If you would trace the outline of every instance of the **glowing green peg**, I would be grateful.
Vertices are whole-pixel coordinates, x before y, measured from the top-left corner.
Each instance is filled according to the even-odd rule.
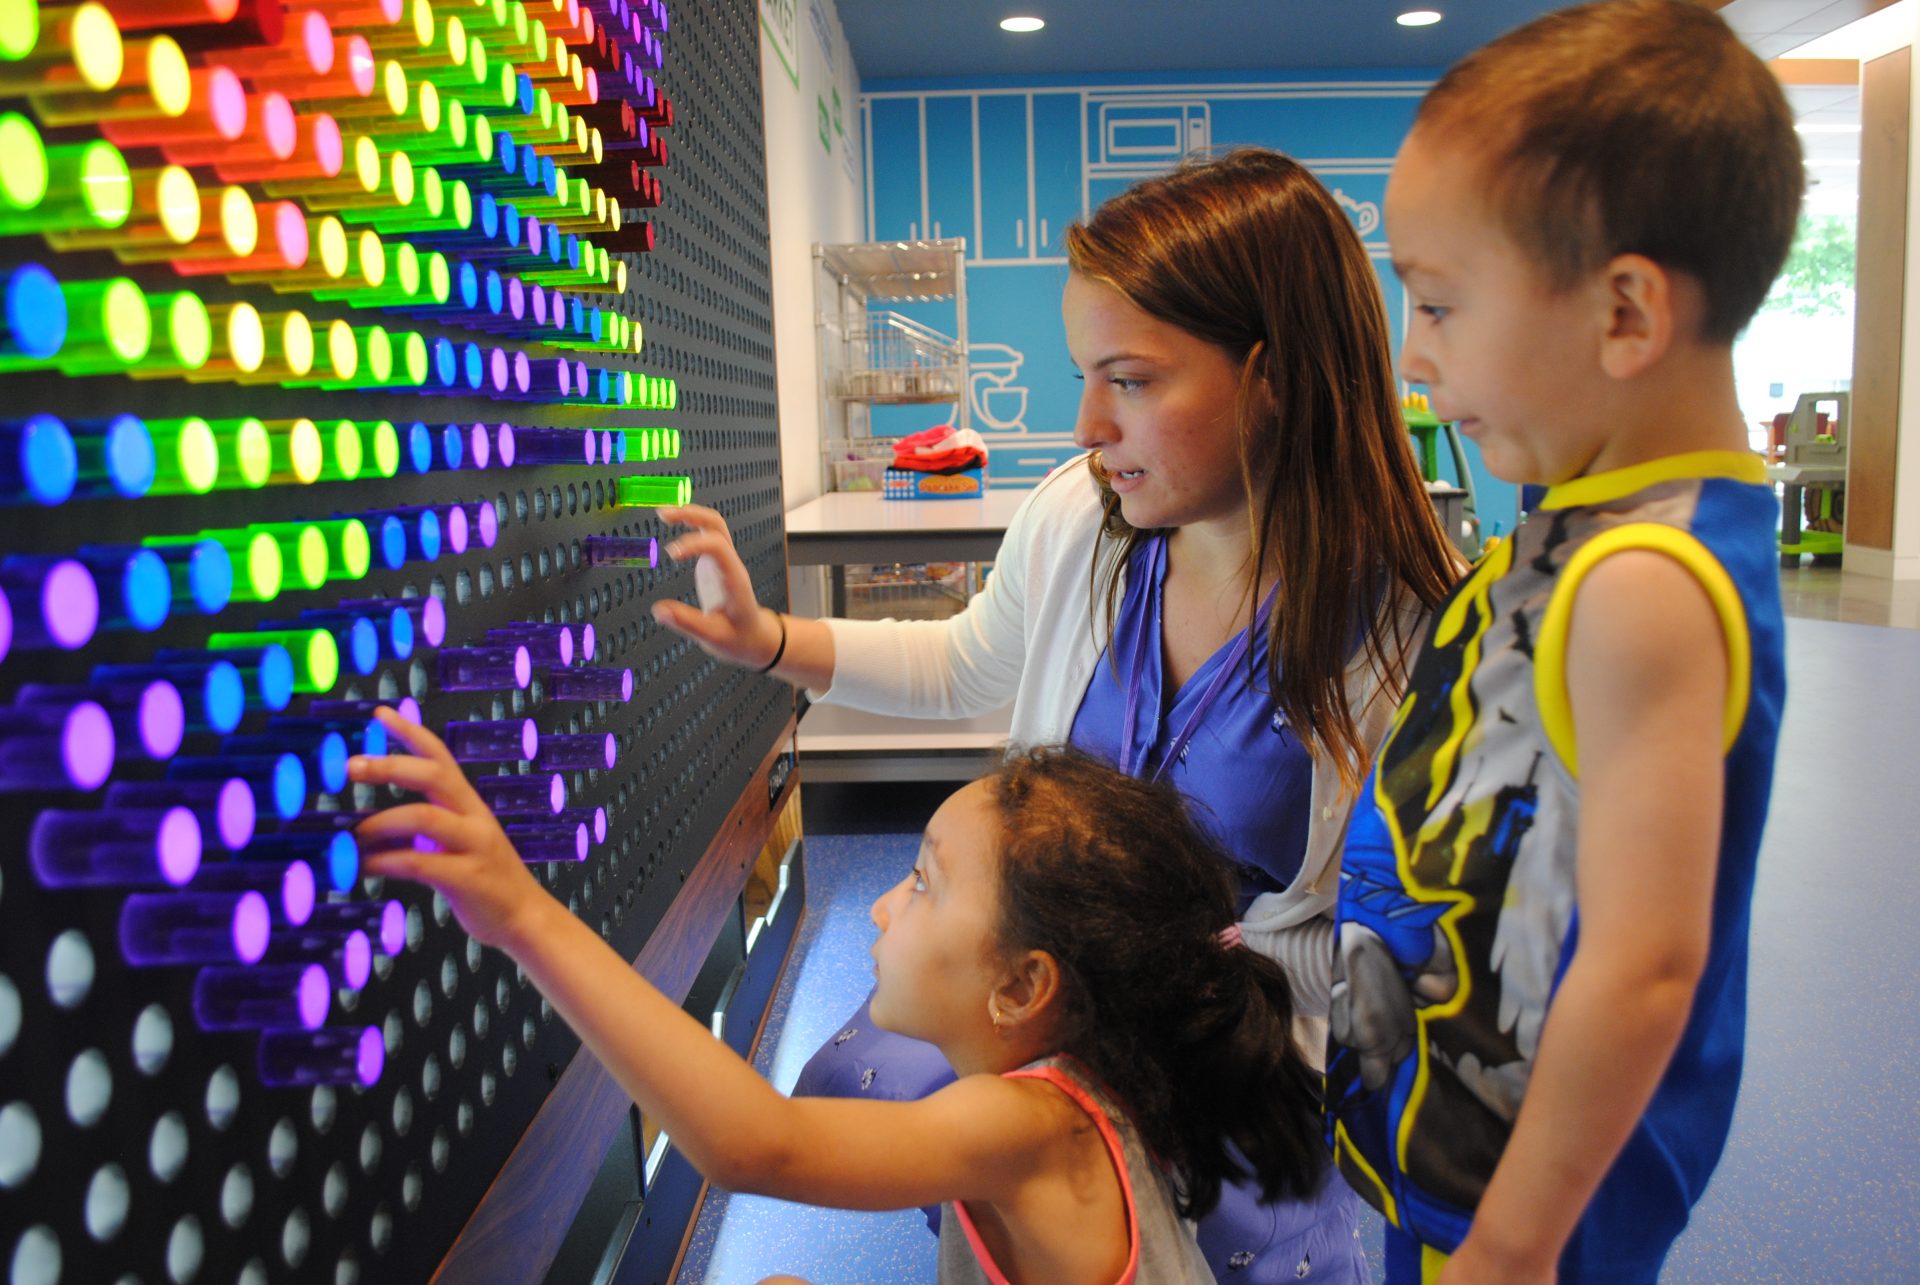
[[[617,482],[617,502],[620,507],[643,507],[682,506],[691,502],[692,491],[690,478],[670,476],[632,476],[619,478]]]
[[[288,580],[294,588],[317,589],[327,580],[331,557],[325,536],[316,524],[293,521],[253,524],[248,530],[266,533],[278,544]]]
[[[210,539],[225,550],[236,573],[232,589],[233,601],[268,602],[277,597],[282,587],[284,566],[280,545],[269,533],[255,529],[235,529],[203,530],[192,536],[168,537],[150,537],[144,543],[157,548],[170,544],[191,544]]]
[[[320,425],[327,448],[325,452],[320,476],[320,480],[358,480],[364,467],[364,450],[360,428],[354,421],[343,419],[334,422],[331,426]]]
[[[422,281],[420,257],[417,250],[410,244],[400,243],[392,281],[397,284],[403,297],[413,300],[419,293]]]
[[[272,450],[271,439],[261,419],[250,418],[222,419],[208,422],[219,448],[219,466],[215,488],[221,490],[258,489],[267,485],[272,469]]]
[[[19,61],[30,55],[39,40],[40,26],[37,0],[0,0],[0,61]]]
[[[426,267],[426,289],[428,298],[435,304],[445,304],[449,300],[451,293],[451,274],[447,259],[443,253],[436,251],[428,255]]]
[[[383,326],[373,325],[361,330],[362,353],[360,382],[380,386],[390,383],[393,372],[393,350],[390,336]]]
[[[16,221],[14,216],[28,214],[40,206],[48,191],[48,161],[46,150],[34,125],[23,115],[9,112],[0,114],[0,228]],[[8,230],[31,231],[39,220],[18,220],[19,226]]]
[[[310,525],[319,531],[326,544],[328,563],[325,578],[330,581],[363,579],[368,573],[371,563],[371,541],[365,523],[357,518],[316,521]]]
[[[151,313],[160,321],[158,340],[144,358],[135,363],[135,369],[152,371],[196,370],[205,365],[211,353],[212,325],[206,305],[195,292],[188,291],[148,296]]]
[[[380,420],[373,425],[371,436],[374,474],[383,478],[391,478],[397,474],[400,462],[400,446],[398,432],[390,421]]]
[[[197,417],[148,420],[148,428],[156,455],[156,473],[149,495],[205,494],[213,489],[220,473],[219,454],[214,433],[207,421]]]
[[[66,302],[67,324],[61,350],[46,359],[15,357],[0,359],[0,370],[54,367],[70,375],[123,372],[146,357],[152,342],[153,320],[146,296],[130,278],[120,277],[101,280],[63,282],[59,285]]]
[[[210,649],[225,650],[249,649],[277,643],[285,647],[294,662],[295,680],[294,689],[297,693],[320,694],[331,690],[339,678],[339,654],[337,641],[329,630],[316,628],[301,630],[263,630],[251,632],[222,632],[211,635],[207,644]]]
[[[424,336],[418,332],[407,332],[401,339],[401,369],[397,373],[395,382],[410,387],[419,387],[425,384],[429,371],[429,350]]]

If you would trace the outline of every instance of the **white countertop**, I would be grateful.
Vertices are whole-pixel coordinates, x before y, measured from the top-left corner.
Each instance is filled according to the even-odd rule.
[[[948,500],[885,500],[879,491],[829,492],[786,512],[786,528],[789,536],[939,532],[943,531],[1004,532],[1016,510],[1031,492],[1026,488],[989,488],[981,498]]]

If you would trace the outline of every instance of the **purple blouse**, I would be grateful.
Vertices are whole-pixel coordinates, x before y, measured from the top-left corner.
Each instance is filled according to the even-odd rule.
[[[1242,909],[1257,895],[1286,888],[1300,868],[1307,847],[1313,760],[1266,694],[1248,682],[1248,663],[1263,686],[1268,653],[1266,629],[1243,630],[1214,653],[1176,692],[1165,691],[1162,610],[1166,559],[1164,535],[1148,539],[1132,554],[1115,632],[1076,713],[1069,740],[1077,749],[1136,774],[1161,775],[1182,791],[1197,820],[1234,860]],[[1134,719],[1131,737],[1126,728],[1130,703]]]

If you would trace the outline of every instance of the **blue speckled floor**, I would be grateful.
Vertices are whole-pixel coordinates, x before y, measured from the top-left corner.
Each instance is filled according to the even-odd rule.
[[[869,949],[875,933],[867,913],[872,902],[911,868],[919,834],[819,835],[809,833],[806,842],[808,909],[786,973],[775,994],[755,1065],[779,1090],[789,1091],[805,1061],[864,1000],[873,982]],[[711,1189],[679,1275],[679,1282],[754,1282],[771,1273],[787,1272],[821,1285],[836,1282],[933,1282],[936,1243],[919,1211],[876,1213],[829,1210]]]
[[[1920,826],[1920,632],[1817,621],[1789,621],[1789,694],[1774,798],[1754,907],[1747,1071],[1728,1151],[1662,1279],[1679,1285],[1731,1282],[1887,1282],[1920,1280],[1920,1097],[1913,1080],[1920,1063],[1920,935],[1913,872]],[[914,835],[817,835],[808,831],[809,918],[775,1002],[758,1064],[779,1088],[789,1087],[806,1057],[859,1002],[869,986],[867,907],[910,863]],[[715,1193],[708,1201],[679,1280],[734,1285],[786,1270],[822,1285],[933,1282],[935,1244],[919,1214],[851,1214]],[[1378,1245],[1378,1220],[1365,1233]]]

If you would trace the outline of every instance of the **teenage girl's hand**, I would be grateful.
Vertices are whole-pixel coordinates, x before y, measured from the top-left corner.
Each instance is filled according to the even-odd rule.
[[[693,505],[658,509],[661,520],[695,528],[665,546],[665,554],[679,563],[694,558],[699,609],[666,598],[653,603],[653,616],[659,623],[696,641],[709,655],[738,666],[759,669],[768,664],[781,644],[781,627],[774,612],[757,604],[748,572],[733,543],[725,518],[712,508]]]
[[[355,834],[367,856],[362,863],[368,873],[426,883],[443,892],[463,927],[483,943],[512,949],[524,923],[549,895],[537,882],[444,743],[433,733],[382,707],[374,716],[411,751],[411,755],[355,756],[348,763],[349,779],[371,785],[392,785],[426,796],[426,801],[403,804],[375,814],[357,827]],[[431,851],[420,851],[414,845],[416,837],[428,840]]]

